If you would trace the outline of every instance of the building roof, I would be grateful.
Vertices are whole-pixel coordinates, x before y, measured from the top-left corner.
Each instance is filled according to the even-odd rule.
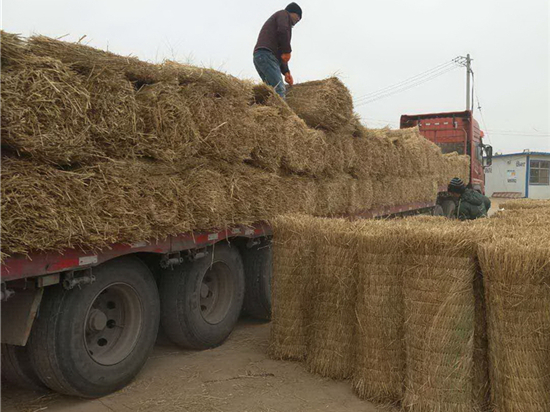
[[[533,152],[524,152],[505,154],[497,154],[493,155],[493,158],[500,157],[518,156],[535,155],[550,156],[550,152],[541,152],[535,151],[537,152],[531,151]]]

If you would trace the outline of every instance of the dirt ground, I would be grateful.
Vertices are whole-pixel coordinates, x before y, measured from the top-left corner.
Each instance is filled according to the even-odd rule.
[[[36,393],[2,385],[2,412],[39,412],[43,411],[116,412],[160,411],[167,412],[292,412],[297,411],[365,412],[390,411],[386,408],[378,408],[367,402],[362,401],[353,394],[349,382],[340,382],[310,374],[301,363],[270,360],[266,355],[269,333],[269,324],[242,319],[231,337],[220,348],[204,351],[185,351],[172,344],[161,335],[147,364],[132,384],[120,391],[97,400],[87,400],[51,393]]]

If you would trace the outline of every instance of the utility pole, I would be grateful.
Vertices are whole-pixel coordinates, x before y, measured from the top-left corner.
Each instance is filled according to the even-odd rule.
[[[470,54],[467,54],[466,59],[466,66],[467,70],[466,75],[466,110],[471,110],[471,94],[470,96],[471,91],[470,82],[471,62]]]

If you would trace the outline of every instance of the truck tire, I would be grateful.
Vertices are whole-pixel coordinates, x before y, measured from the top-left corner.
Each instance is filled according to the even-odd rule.
[[[246,287],[245,288],[245,295],[243,309],[245,313],[255,318],[265,320],[269,320],[271,316],[271,288],[272,266],[272,248],[270,244],[263,243],[250,248],[243,247],[241,254],[243,261]]]
[[[236,246],[231,247],[226,243],[215,244],[210,254],[203,258],[193,262],[187,262],[163,272],[160,282],[161,310],[161,321],[164,331],[173,342],[185,348],[192,349],[205,349],[215,347],[224,342],[231,333],[239,317],[243,302],[245,285],[243,266],[240,254]]]
[[[441,203],[442,210],[443,208],[443,215],[448,218],[456,218],[456,204],[453,200],[449,199],[445,200]]]
[[[42,392],[47,390],[46,387],[39,378],[34,369],[29,358],[28,350],[28,346],[22,346],[3,344],[1,346],[1,376],[3,382],[7,382],[16,386],[23,388]]]
[[[101,397],[124,387],[134,378],[144,365],[153,347],[158,331],[160,308],[158,292],[154,279],[146,265],[139,258],[129,256],[112,260],[92,269],[95,279],[93,283],[67,290],[60,285],[45,288],[44,297],[29,342],[30,357],[36,373],[45,385],[57,392],[88,398]]]

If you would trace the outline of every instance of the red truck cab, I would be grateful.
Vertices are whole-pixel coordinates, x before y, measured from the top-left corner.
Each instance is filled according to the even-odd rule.
[[[470,184],[472,188],[485,194],[485,182],[484,167],[490,166],[492,157],[492,147],[483,143],[484,134],[470,110],[459,112],[437,113],[413,115],[402,115],[400,121],[400,129],[418,127],[421,135],[439,146],[443,153],[449,153],[456,152],[461,155],[466,154],[470,156]]]

